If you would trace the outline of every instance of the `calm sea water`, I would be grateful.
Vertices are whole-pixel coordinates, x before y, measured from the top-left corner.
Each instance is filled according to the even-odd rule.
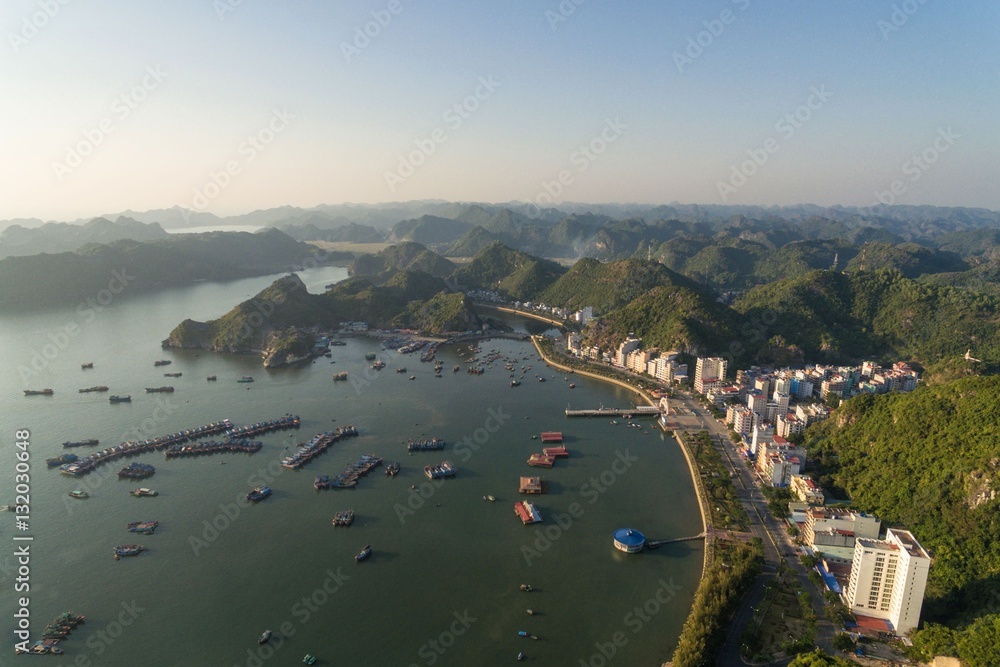
[[[30,610],[34,638],[54,616],[69,608],[89,618],[63,645],[66,656],[44,658],[51,665],[296,665],[309,652],[323,665],[502,665],[514,663],[519,650],[532,665],[657,665],[669,658],[692,600],[702,561],[701,543],[684,543],[629,557],[612,549],[612,531],[630,525],[657,540],[700,532],[696,499],[681,451],[648,425],[641,430],[603,420],[567,420],[563,408],[632,404],[623,390],[545,369],[528,343],[502,340],[483,342],[481,357],[494,348],[515,362],[522,385],[513,389],[501,359],[482,376],[469,375],[459,349],[442,349],[443,378],[435,378],[431,364],[386,353],[374,339],[352,338],[330,358],[293,368],[265,371],[254,358],[160,349],[159,341],[183,318],[212,319],[273,281],[271,276],[222,284],[202,284],[114,302],[97,312],[68,307],[0,319],[0,414],[4,415],[0,459],[0,504],[14,502],[14,431],[31,431],[31,510],[28,531],[17,531],[12,513],[0,513],[0,579],[6,665],[14,639],[15,534],[31,535]],[[265,435],[260,453],[170,460],[155,452],[136,459],[156,465],[156,475],[140,484],[117,480],[115,463],[77,481],[45,467],[45,458],[62,454],[62,441],[98,437],[105,446],[138,435],[160,435],[228,417],[239,425],[290,413],[303,417],[300,431]],[[314,475],[337,473],[365,452],[403,463],[399,478],[387,478],[379,468],[354,490],[315,492]],[[277,465],[288,448],[319,431],[354,423],[363,435],[340,443],[296,473]],[[549,494],[535,498],[545,523],[525,528],[514,515],[519,475],[540,474],[549,481]],[[572,456],[548,470],[527,467],[525,459],[542,445],[531,437],[545,430],[562,430]],[[424,434],[448,439],[447,450],[408,455],[401,441]],[[455,462],[458,477],[431,486],[421,467],[445,459]],[[347,276],[343,269],[325,268],[302,274],[312,291]],[[105,394],[79,394],[77,389],[102,384],[134,397],[131,404],[110,405]],[[112,546],[136,541],[150,549],[139,557],[113,561]],[[266,481],[275,495],[255,507],[241,502],[247,490]],[[149,519],[161,522],[154,536],[127,533],[126,522]],[[331,527],[333,513],[351,507],[358,515],[351,528]],[[159,498],[133,498],[127,490],[142,485],[158,490]],[[375,374],[363,357],[377,351],[388,367]],[[356,565],[353,556],[367,543],[375,550],[370,560]],[[23,388],[54,388],[52,397],[24,397]],[[255,640],[265,628],[275,632],[271,644],[260,649]],[[174,394],[145,394],[144,386],[176,386]],[[67,497],[74,487],[89,491],[87,501]],[[511,319],[517,327],[538,332],[538,323]],[[332,382],[336,371],[348,371],[350,382]],[[257,378],[253,385],[235,383],[244,374]],[[152,366],[160,358],[173,360],[169,367]],[[163,378],[163,372],[183,372],[180,378]],[[519,638],[520,629],[540,639]]]

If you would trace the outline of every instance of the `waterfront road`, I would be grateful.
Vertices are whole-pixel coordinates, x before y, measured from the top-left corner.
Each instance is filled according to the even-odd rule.
[[[715,664],[728,666],[745,664],[740,655],[740,636],[764,597],[766,583],[775,580],[782,561],[788,566],[809,594],[818,620],[816,644],[828,652],[833,653],[832,643],[835,627],[824,616],[825,601],[815,586],[808,578],[808,573],[798,560],[796,549],[788,537],[783,525],[769,511],[766,500],[751,471],[732,443],[728,428],[692,397],[671,398],[671,407],[681,408],[673,418],[687,431],[708,431],[716,448],[731,470],[737,495],[748,516],[750,531],[762,541],[764,557],[764,568],[740,603],[729,626],[725,641]]]

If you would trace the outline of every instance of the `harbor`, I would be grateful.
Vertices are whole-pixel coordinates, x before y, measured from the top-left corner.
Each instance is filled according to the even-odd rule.
[[[601,407],[597,409],[572,409],[566,408],[565,413],[565,417],[622,417],[627,418],[650,417],[659,417],[661,413],[660,408],[655,406],[634,406],[627,408],[609,408]]]
[[[263,372],[258,361],[196,351],[157,353],[158,342],[115,357],[88,346],[88,336],[102,345],[109,335],[140,337],[145,329],[168,332],[179,320],[197,314],[186,296],[184,308],[158,302],[135,310],[125,300],[121,318],[100,317],[77,339],[76,353],[57,360],[67,380],[37,378],[8,393],[34,433],[35,465],[42,465],[33,495],[37,538],[68,547],[33,553],[40,586],[33,599],[38,629],[69,607],[94,619],[115,619],[125,599],[145,610],[99,658],[102,664],[151,664],[150,656],[169,656],[172,664],[245,664],[263,629],[273,629],[272,649],[282,637],[281,623],[291,621],[295,634],[283,661],[298,663],[305,651],[319,657],[316,664],[424,664],[418,651],[453,621],[453,610],[479,618],[436,664],[505,665],[523,650],[528,664],[564,664],[590,658],[582,642],[604,641],[621,625],[623,610],[587,604],[594,599],[645,601],[666,567],[678,586],[677,597],[655,617],[659,632],[633,636],[614,662],[660,665],[683,621],[701,566],[701,544],[667,546],[634,558],[614,550],[610,531],[632,524],[653,538],[695,534],[687,472],[674,444],[595,420],[585,424],[562,420],[568,398],[580,406],[631,405],[626,394],[577,376],[574,390],[535,360],[532,348],[516,341],[489,341],[461,359],[452,345],[437,349],[446,377],[434,380],[431,365],[386,356],[388,375],[372,373],[363,355],[380,347],[372,338],[346,338],[347,346],[330,348],[353,379],[370,381],[360,392],[331,382],[327,364]],[[134,457],[157,467],[149,480],[118,482],[115,475],[127,458],[78,480],[44,470],[43,460],[66,451],[89,454],[123,441],[140,441],[228,417],[235,426],[290,412],[301,414],[301,431],[277,431],[250,438],[265,443],[256,456],[222,454],[161,460],[167,447]],[[186,382],[167,398],[174,411],[149,423],[154,402],[130,374],[168,353]],[[381,465],[348,494],[313,490],[315,475],[334,476],[369,451],[404,463],[396,479],[384,479]],[[280,467],[280,460],[313,435],[351,422],[362,435],[340,441],[298,473]],[[522,551],[575,502],[582,502],[587,514],[528,566]],[[548,495],[528,496],[545,522],[526,526],[512,514],[520,477],[540,474],[549,484]],[[570,457],[550,470],[526,467],[527,454],[551,446],[531,439],[547,430],[563,430]],[[591,505],[580,487],[609,468],[617,449],[642,457]],[[327,567],[336,574],[341,563],[350,580],[327,582],[330,599],[304,623],[288,610],[323,584]],[[107,406],[106,394],[79,394],[79,361],[97,361],[87,378],[133,396],[133,406]],[[66,665],[85,653],[94,662],[95,633],[108,622],[93,620],[62,642]],[[492,348],[533,367],[522,386],[512,390],[502,362],[485,363]],[[448,440],[445,451],[402,457],[406,441],[423,433]],[[423,464],[442,462],[446,455],[460,468],[456,477],[433,483],[424,476]],[[140,539],[148,551],[113,562],[109,550]],[[387,607],[372,585],[401,601],[422,600],[421,612]],[[125,524],[136,519],[160,521],[154,536],[126,533]],[[244,495],[261,483],[273,488],[273,495],[255,506],[245,505]],[[447,372],[473,355],[486,371],[480,376]],[[487,441],[474,437],[491,414],[505,421]],[[53,387],[53,398],[23,399],[20,388]],[[331,526],[335,513],[350,508],[357,512],[350,528]],[[99,437],[101,446],[63,451],[60,443]],[[220,300],[214,292],[200,312],[218,317]],[[158,492],[158,497],[131,497],[129,492],[143,484]],[[398,516],[395,506],[417,507],[422,493],[428,496],[414,515]],[[355,569],[354,557],[369,542],[373,555]],[[405,364],[418,379],[411,383],[391,371]],[[87,501],[65,495],[77,485],[90,492]],[[190,442],[222,441],[226,433],[201,436]],[[429,561],[447,576],[426,577]],[[166,322],[143,321],[147,307]],[[516,635],[521,628],[540,637],[537,642]],[[255,384],[236,384],[241,375],[254,375]],[[497,631],[488,619],[509,617]],[[522,581],[535,586],[530,594],[517,590]],[[544,372],[549,382],[535,382],[536,372]],[[233,502],[241,512],[222,513]]]

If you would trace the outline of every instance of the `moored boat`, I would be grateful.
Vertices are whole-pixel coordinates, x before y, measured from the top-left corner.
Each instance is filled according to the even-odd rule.
[[[360,562],[368,558],[372,554],[372,549],[371,545],[366,545],[355,557],[356,562]]]
[[[169,393],[174,391],[174,387],[170,386],[160,386],[162,387],[149,388],[145,388],[146,393]]]
[[[154,490],[147,488],[140,488],[134,489],[129,492],[132,496],[139,497],[151,497],[158,496],[158,492]]]
[[[149,535],[153,534],[159,522],[154,520],[152,521],[136,521],[127,523],[127,527],[130,532],[140,533]]]
[[[344,371],[343,372],[339,372],[333,375],[333,381],[346,381],[348,378],[348,372]]]
[[[109,397],[109,403],[114,403],[131,402],[131,395],[118,396],[120,395],[113,395]]]
[[[81,369],[90,369],[94,368],[94,362],[89,362],[81,364]]]
[[[80,489],[71,491],[68,495],[71,497],[79,499],[85,499],[89,498],[89,494],[87,492]]]
[[[272,631],[268,629],[263,632],[258,639],[258,644],[262,644],[267,643],[270,639],[272,635]]]
[[[215,381],[217,380],[217,376],[215,375],[211,375],[206,377],[207,381]]]
[[[141,545],[136,545],[122,545],[114,547],[114,556],[115,560],[119,560],[121,557],[134,556],[139,555],[141,552],[147,550]]]
[[[181,372],[174,372],[172,373],[166,373],[165,372],[164,377],[174,377],[174,378],[183,376]]]
[[[154,465],[137,462],[132,462],[117,473],[120,478],[139,479],[143,479],[151,476],[155,473],[155,469]]]
[[[79,458],[74,454],[68,453],[57,457],[46,459],[47,467],[56,467],[76,461]]]
[[[397,462],[390,462],[386,464],[385,475],[394,477],[399,474],[400,468],[400,464]]]
[[[53,395],[54,391],[50,388],[46,388],[41,390],[24,390],[24,394],[27,396],[42,395]]]
[[[154,366],[157,367],[162,366],[169,365],[173,362],[170,360],[159,360],[154,362]]]
[[[264,484],[260,486],[256,487],[247,494],[246,499],[252,502],[259,502],[268,497],[272,494],[272,489]]]
[[[317,658],[311,654],[307,654],[303,657],[302,661],[304,664],[311,665],[315,664]]]
[[[251,376],[244,376],[240,378],[242,379],[237,380],[238,383],[250,383],[254,382],[254,378]]]
[[[445,461],[440,464],[434,465],[428,465],[424,467],[425,475],[432,480],[441,478],[452,477],[456,476],[456,471],[453,465],[450,461]]]
[[[355,514],[353,509],[341,511],[336,512],[332,522],[332,526],[341,526],[345,527],[349,526],[353,523]]]
[[[102,386],[96,386],[84,388],[78,390],[79,393],[104,392],[109,390],[109,387],[101,385]]]

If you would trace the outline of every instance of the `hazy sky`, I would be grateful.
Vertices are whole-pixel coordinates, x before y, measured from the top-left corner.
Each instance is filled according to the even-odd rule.
[[[4,40],[0,52],[0,216],[63,219],[179,205],[222,215],[281,205],[410,200],[645,202],[868,205],[877,202],[999,207],[1000,4],[993,0],[839,0],[828,2],[741,0],[629,1],[585,0],[419,1],[141,0],[3,0],[0,11]]]

